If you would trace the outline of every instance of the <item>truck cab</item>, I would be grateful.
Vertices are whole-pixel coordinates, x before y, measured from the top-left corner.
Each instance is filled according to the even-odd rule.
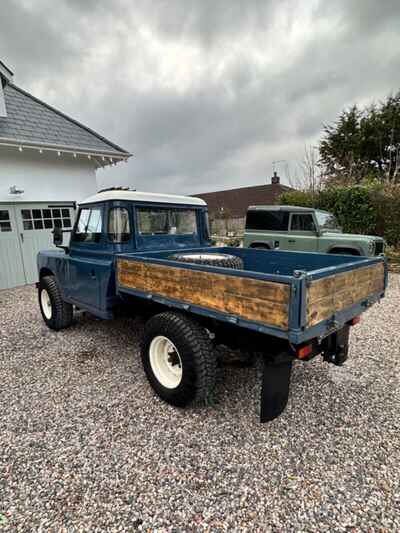
[[[384,252],[384,241],[381,237],[365,235],[343,233],[338,221],[333,214],[323,210],[293,206],[249,206],[247,213],[244,240],[244,247],[268,249],[275,249],[363,256],[376,256]]]
[[[103,318],[110,318],[117,301],[115,286],[115,258],[117,254],[139,251],[193,249],[210,245],[207,207],[203,199],[163,194],[144,193],[128,190],[113,189],[100,192],[80,203],[68,245],[61,250],[44,251],[38,254],[38,264],[39,278],[49,273],[56,275],[56,280],[63,293],[63,299],[77,306],[82,307]]]

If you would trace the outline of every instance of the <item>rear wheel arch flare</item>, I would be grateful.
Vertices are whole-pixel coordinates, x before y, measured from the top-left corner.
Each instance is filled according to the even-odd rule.
[[[267,243],[259,242],[255,242],[250,244],[250,248],[258,248],[271,249],[271,246]]]
[[[336,254],[360,256],[361,254],[359,250],[355,248],[344,248],[339,246],[335,246],[330,249],[328,253],[332,254]]]
[[[39,279],[41,279],[46,276],[54,276],[54,274],[50,269],[46,267],[42,267],[40,270]]]

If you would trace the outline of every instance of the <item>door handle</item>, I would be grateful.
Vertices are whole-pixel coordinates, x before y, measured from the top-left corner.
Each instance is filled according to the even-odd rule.
[[[294,239],[289,239],[288,242],[290,243],[294,243],[297,241]]]
[[[91,279],[96,279],[96,275],[94,270],[93,268],[90,272],[90,275]]]
[[[24,241],[24,235],[21,231],[20,236],[22,244]]]

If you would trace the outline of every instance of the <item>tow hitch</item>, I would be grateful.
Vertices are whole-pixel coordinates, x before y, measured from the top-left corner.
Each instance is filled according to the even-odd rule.
[[[342,328],[323,339],[321,346],[322,350],[322,354],[324,361],[340,366],[344,364],[348,357],[349,341],[349,332],[350,328],[348,324]]]

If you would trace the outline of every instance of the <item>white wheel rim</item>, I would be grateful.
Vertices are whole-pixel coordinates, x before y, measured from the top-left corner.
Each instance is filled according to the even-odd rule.
[[[52,316],[52,306],[51,302],[50,297],[46,289],[42,289],[40,298],[41,300],[41,304],[42,310],[46,318],[46,319],[50,320]]]
[[[165,387],[171,389],[177,388],[182,379],[182,362],[178,351],[173,343],[166,336],[156,336],[151,342],[149,349],[150,363],[153,372],[158,381]]]

